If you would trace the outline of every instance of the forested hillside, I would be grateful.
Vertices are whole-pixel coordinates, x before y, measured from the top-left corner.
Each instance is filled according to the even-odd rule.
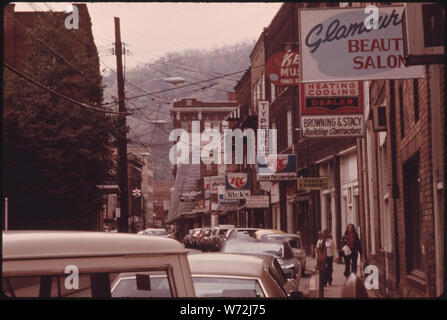
[[[172,166],[168,159],[169,151],[172,145],[168,140],[168,134],[173,128],[168,109],[172,107],[173,101],[188,97],[208,101],[227,101],[227,92],[234,91],[234,87],[241,76],[250,63],[249,57],[255,41],[236,44],[232,46],[227,46],[208,51],[202,50],[188,50],[170,53],[151,64],[141,64],[130,70],[126,70],[125,75],[126,108],[134,113],[127,118],[130,129],[128,136],[132,146],[151,146],[154,154],[154,180],[168,180],[173,179],[171,172]],[[111,95],[116,95],[116,76],[113,72],[104,77],[103,81],[106,86],[105,95],[107,101],[111,101]],[[184,79],[184,83],[175,85],[162,80],[169,77],[180,77]],[[164,120],[167,124],[153,124],[152,120]],[[164,90],[170,90],[161,93],[148,95],[146,94]],[[203,80],[215,79],[210,81]],[[198,82],[202,83],[191,85]],[[138,98],[133,97],[143,96]]]

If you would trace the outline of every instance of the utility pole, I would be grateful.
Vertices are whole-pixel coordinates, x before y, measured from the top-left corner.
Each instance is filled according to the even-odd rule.
[[[118,170],[120,193],[120,216],[118,224],[118,231],[120,232],[129,233],[128,216],[129,218],[128,209],[128,183],[127,160],[127,134],[125,109],[124,86],[123,68],[122,59],[122,47],[120,31],[120,19],[116,17],[114,18],[115,26],[115,52],[117,64],[117,75],[118,97],[119,110],[122,114],[118,115],[118,135],[117,140],[118,162]]]

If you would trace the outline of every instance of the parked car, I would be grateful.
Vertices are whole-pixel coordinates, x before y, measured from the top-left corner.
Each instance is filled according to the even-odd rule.
[[[192,248],[198,248],[198,241],[203,231],[203,228],[197,228],[191,238],[191,244]]]
[[[256,231],[261,230],[258,228],[235,228],[230,231],[231,230],[229,230],[225,237],[225,240],[236,239],[253,239]]]
[[[280,240],[284,240],[288,241],[290,245],[295,256],[296,257],[300,260],[301,266],[301,275],[303,276],[305,275],[306,259],[306,254],[305,250],[302,245],[302,241],[300,236],[296,234],[266,234],[260,238],[267,241],[272,240],[276,241]]]
[[[148,228],[144,230],[137,233],[143,235],[157,236],[162,237],[175,239],[175,235],[172,233],[168,233],[165,229],[153,228]]]
[[[194,233],[199,230],[201,229],[199,228],[193,228],[195,229],[190,229],[187,235],[185,235],[184,240],[184,244],[186,248],[191,248],[193,245],[192,241]]]
[[[198,249],[202,250],[203,251],[209,251],[211,247],[211,240],[212,228],[203,228],[203,230],[199,238],[198,239]]]
[[[298,288],[301,277],[301,265],[299,260],[295,256],[290,245],[287,241],[267,241],[251,239],[252,240],[229,240],[225,242],[220,252],[225,253],[259,254],[262,254],[274,256],[278,261],[287,278],[295,281]]]
[[[267,234],[283,234],[285,233],[281,230],[273,229],[259,229],[259,230],[255,232],[254,237],[256,239],[261,239],[262,237],[263,236]]]
[[[219,227],[214,227],[211,236],[211,243],[210,250],[213,251],[219,251],[224,241],[225,234],[226,234],[228,230],[230,230],[234,228],[234,226],[217,226]]]
[[[176,297],[194,297],[195,294],[186,250],[182,244],[175,240],[161,237],[143,237],[135,234],[91,232],[49,231],[10,231],[3,232],[2,263],[2,292],[9,297],[44,297],[93,297],[108,298],[113,297],[111,286],[121,273],[133,276],[137,279],[132,285],[145,291],[152,289],[147,273],[156,272],[165,276],[168,281],[169,291],[169,296]],[[78,274],[78,286],[66,286],[73,274]]]
[[[203,253],[188,256],[188,260],[190,265],[194,287],[197,297],[266,297],[271,298],[280,297],[282,298],[287,297],[286,290],[282,287],[276,270],[271,270],[274,257],[264,256],[239,255],[212,253]],[[169,283],[165,274],[152,272],[149,276],[151,290],[142,290],[142,283],[138,289],[137,275],[133,274],[120,274],[112,285],[112,297],[154,297],[155,292],[157,297],[163,296],[170,297]]]
[[[188,256],[195,290],[197,297],[266,297],[270,298],[275,297],[287,297],[286,292],[272,275],[269,271],[269,259],[265,257],[259,256],[224,254],[218,253],[206,253]]]

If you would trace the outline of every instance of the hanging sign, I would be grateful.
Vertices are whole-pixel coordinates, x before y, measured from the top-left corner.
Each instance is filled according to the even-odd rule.
[[[247,173],[227,173],[226,176],[225,199],[244,199],[251,194],[250,189],[250,184],[249,177]]]
[[[301,84],[301,126],[303,137],[310,138],[354,137],[361,137],[364,133],[363,106],[363,87],[361,81],[345,81],[341,82],[305,83]]]
[[[279,52],[272,55],[268,60],[266,64],[266,74],[268,79],[277,86],[299,86],[300,82],[300,57],[299,52]]]
[[[321,9],[303,9],[298,11],[299,18],[301,62],[301,82],[311,82],[353,80],[396,79],[417,78],[425,77],[423,66],[406,67],[404,62],[403,47],[402,20],[403,6],[378,7],[378,29],[371,28],[367,29],[365,22],[370,14],[365,12],[365,8]]]

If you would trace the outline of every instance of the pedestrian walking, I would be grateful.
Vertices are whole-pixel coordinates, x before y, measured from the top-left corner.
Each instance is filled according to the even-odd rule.
[[[326,249],[325,242],[326,240],[323,232],[319,230],[318,235],[318,240],[316,244],[316,250],[315,248],[316,258],[316,267],[318,271],[319,277],[319,298],[323,298],[324,294],[323,295],[326,273],[326,255],[327,251]]]
[[[332,237],[331,232],[327,229],[323,231],[324,233],[325,244],[326,254],[326,266],[324,282],[324,286],[327,286],[327,284],[332,285],[332,280],[333,280],[332,276],[333,272],[333,261],[338,259],[338,254],[336,248],[335,242]]]
[[[357,262],[358,258],[361,253],[361,245],[360,240],[353,224],[349,224],[347,227],[342,240],[341,243],[345,264],[345,270],[344,274],[347,279],[351,273],[357,274]]]

